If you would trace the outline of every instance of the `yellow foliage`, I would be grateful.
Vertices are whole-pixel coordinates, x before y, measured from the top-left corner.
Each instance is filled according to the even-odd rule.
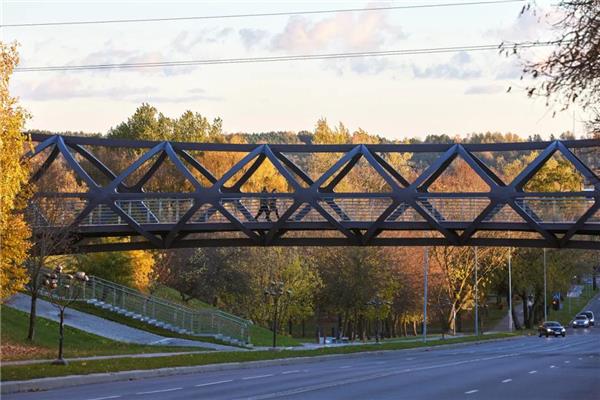
[[[1,281],[0,298],[5,298],[23,287],[27,280],[23,264],[29,248],[29,230],[20,211],[24,202],[18,198],[28,177],[28,171],[21,158],[26,141],[21,131],[27,114],[22,108],[17,105],[17,100],[10,96],[9,89],[10,76],[18,62],[18,56],[16,44],[8,46],[0,41],[0,169],[1,173],[0,178],[0,273]]]
[[[143,250],[136,250],[128,252],[131,264],[133,281],[133,285],[139,290],[146,290],[149,285],[154,265],[154,259],[151,253]]]

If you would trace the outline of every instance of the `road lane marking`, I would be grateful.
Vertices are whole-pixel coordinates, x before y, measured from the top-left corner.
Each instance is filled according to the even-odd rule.
[[[473,394],[479,391],[477,389],[473,389],[473,390],[466,391],[465,394]]]
[[[286,371],[282,372],[283,375],[290,374],[299,373],[302,371],[298,370],[289,370],[291,371]]]
[[[347,365],[343,366],[340,366],[339,369],[347,369],[352,367],[352,365]]]
[[[262,378],[271,377],[275,375],[273,374],[264,374],[266,375],[261,375],[246,377],[242,378],[242,380],[247,380],[258,379]]]
[[[569,364],[570,362],[571,361],[565,360],[564,363]]]
[[[410,361],[415,360],[415,357],[407,357],[409,358],[405,358],[405,360]]]
[[[579,357],[578,360],[582,360],[582,357]]]
[[[537,373],[537,370],[533,370],[528,372],[529,374],[533,374]]]
[[[558,368],[554,365],[550,365],[551,370],[553,368]]]
[[[379,362],[375,362],[374,364],[379,365],[385,364],[388,362],[386,361],[377,361]]]
[[[501,382],[503,383],[508,383],[512,381],[512,379],[508,378],[510,379],[506,379]]]
[[[172,388],[159,390],[140,392],[136,393],[136,395],[143,395],[148,394],[161,393],[175,391],[184,389],[182,387],[178,387],[176,388]]]
[[[91,399],[87,399],[90,400],[104,400],[120,398],[122,396],[120,395],[112,395],[114,396],[99,397]]]
[[[214,385],[231,382],[234,380],[220,380],[222,381],[217,381],[200,384],[195,385],[195,387],[201,387]]]

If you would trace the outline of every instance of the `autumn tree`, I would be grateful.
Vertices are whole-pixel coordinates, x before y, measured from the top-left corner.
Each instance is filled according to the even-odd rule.
[[[9,82],[13,71],[19,60],[16,44],[8,45],[0,42],[0,167],[1,172],[0,179],[0,299],[7,298],[22,288],[28,279],[24,265],[30,245],[29,240],[30,232],[22,212],[26,204],[26,197],[23,190],[28,178],[28,168],[21,158],[27,142],[22,132],[27,114],[18,104],[16,98],[10,96],[9,89]]]
[[[558,20],[553,26],[557,36],[554,42],[554,48],[550,55],[541,60],[522,58],[524,75],[533,78],[533,84],[527,88],[527,95],[532,96],[537,95],[544,96],[565,109],[571,104],[578,104],[593,114],[592,119],[592,126],[598,126],[593,123],[599,120],[600,94],[600,37],[600,3],[596,0],[562,0],[557,3],[554,14],[558,16]],[[534,13],[538,11],[530,4],[523,7],[522,13]],[[506,45],[504,51],[519,54],[516,48]]]

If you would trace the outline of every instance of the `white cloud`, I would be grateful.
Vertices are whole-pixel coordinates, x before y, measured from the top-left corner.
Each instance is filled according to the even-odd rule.
[[[449,62],[435,64],[425,67],[420,67],[414,64],[412,66],[413,75],[417,78],[434,79],[460,79],[462,80],[482,77],[482,73],[481,69],[475,66],[471,56],[466,52],[459,52],[450,58]]]
[[[257,29],[246,28],[238,30],[239,35],[245,48],[250,49],[254,47],[259,45],[268,35],[268,31],[261,29]]]

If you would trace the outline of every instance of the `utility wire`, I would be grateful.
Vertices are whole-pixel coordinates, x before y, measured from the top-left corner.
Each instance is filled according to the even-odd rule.
[[[522,48],[545,47],[555,45],[555,41],[549,42],[530,42],[494,44],[450,47],[424,48],[397,50],[358,52],[351,52],[316,54],[308,54],[258,57],[193,60],[150,62],[128,63],[100,64],[74,65],[44,66],[20,67],[16,68],[15,72],[71,71],[90,70],[123,69],[167,67],[194,66],[224,64],[264,63],[269,62],[338,59],[373,57],[430,54],[495,50],[502,48]]]
[[[492,0],[490,1],[474,1],[455,3],[442,3],[411,5],[357,8],[343,9],[315,10],[280,12],[257,13],[241,14],[176,17],[154,18],[132,19],[95,20],[79,21],[66,21],[10,24],[1,24],[0,28],[13,27],[59,26],[64,25],[79,25],[102,24],[125,23],[152,22],[195,20],[204,20],[234,18],[259,17],[319,14],[372,11],[378,11],[427,8],[454,7],[463,6],[486,5],[510,3],[521,3],[527,0]]]

